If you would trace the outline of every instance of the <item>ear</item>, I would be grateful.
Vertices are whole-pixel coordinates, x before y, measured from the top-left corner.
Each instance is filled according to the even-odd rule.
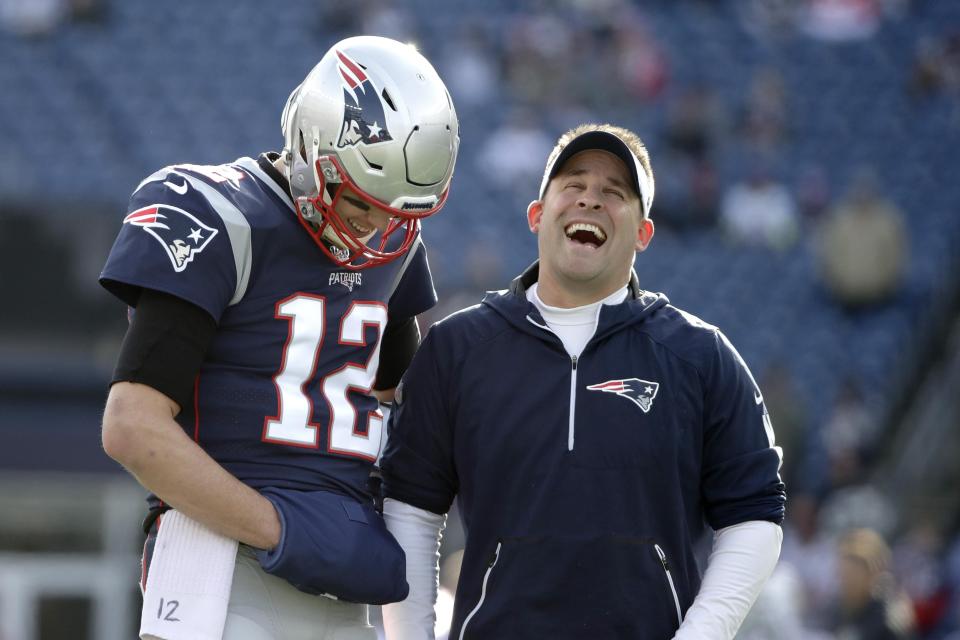
[[[637,242],[635,246],[637,251],[640,252],[644,251],[648,246],[654,235],[655,230],[653,221],[648,218],[644,218],[641,222],[638,232]]]
[[[531,232],[538,233],[543,211],[543,202],[540,200],[534,200],[528,205],[527,212],[528,225]]]

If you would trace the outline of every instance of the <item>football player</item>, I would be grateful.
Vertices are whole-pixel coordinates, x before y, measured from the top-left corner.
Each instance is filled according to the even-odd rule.
[[[459,146],[458,120],[449,93],[431,64],[412,47],[389,39],[363,36],[346,39],[333,46],[290,96],[281,117],[284,150],[215,166],[175,165],[156,172],[138,185],[100,278],[101,284],[130,307],[130,325],[119,355],[103,419],[103,447],[150,491],[144,564],[144,582],[157,532],[169,508],[217,535],[239,542],[223,638],[321,638],[373,638],[365,604],[402,599],[406,594],[403,555],[372,506],[369,476],[380,451],[384,417],[377,402],[389,400],[420,339],[416,316],[437,302],[418,222],[444,206]],[[157,617],[182,624],[190,612],[161,601]]]

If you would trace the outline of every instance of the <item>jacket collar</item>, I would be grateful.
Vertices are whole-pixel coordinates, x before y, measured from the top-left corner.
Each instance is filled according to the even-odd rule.
[[[508,290],[512,294],[526,298],[526,292],[530,286],[538,281],[539,273],[539,260],[532,263],[525,271],[514,279],[511,283]],[[630,278],[627,286],[629,291],[628,299],[635,300],[642,298],[647,293],[640,289],[637,275],[635,270],[631,268]]]
[[[488,292],[481,303],[491,308],[520,330],[544,337],[544,334],[556,340],[555,336],[543,331],[542,327],[546,324],[537,308],[526,299],[527,289],[539,279],[539,264],[537,260],[512,282],[507,290]],[[595,339],[642,321],[661,307],[666,305],[670,302],[663,294],[647,292],[639,288],[636,272],[632,270],[628,285],[629,291],[628,297],[623,303],[616,305],[604,305],[601,311]]]

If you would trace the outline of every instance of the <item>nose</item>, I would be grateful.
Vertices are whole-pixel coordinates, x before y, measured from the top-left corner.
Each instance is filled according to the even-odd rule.
[[[582,209],[598,210],[602,205],[602,200],[595,194],[593,189],[585,189],[577,200],[577,206]]]

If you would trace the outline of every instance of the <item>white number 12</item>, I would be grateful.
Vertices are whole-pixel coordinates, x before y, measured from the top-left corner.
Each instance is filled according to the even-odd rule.
[[[290,327],[280,368],[274,379],[278,395],[278,410],[276,416],[264,418],[263,441],[312,448],[319,447],[318,430],[324,426],[310,422],[313,412],[312,401],[304,388],[314,377],[325,335],[326,319],[326,302],[323,296],[297,294],[277,304],[277,316],[288,320]],[[348,362],[321,380],[320,389],[330,409],[327,444],[329,453],[375,460],[380,450],[383,418],[377,411],[367,413],[365,433],[356,430],[357,412],[347,395],[350,390],[369,394],[378,368],[382,334],[388,317],[384,303],[354,301],[341,320],[337,342],[342,345],[366,346],[365,329],[369,326],[377,327],[377,338],[370,359],[364,364]]]

